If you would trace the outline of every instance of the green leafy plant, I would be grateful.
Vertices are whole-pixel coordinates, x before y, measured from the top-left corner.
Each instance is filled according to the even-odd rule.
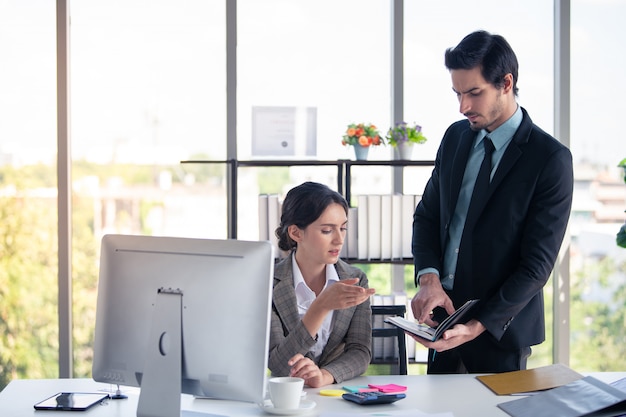
[[[402,143],[410,143],[421,144],[426,142],[427,138],[423,135],[421,126],[416,124],[414,125],[409,125],[405,122],[397,122],[394,127],[389,128],[386,138],[387,141],[391,146],[396,147]]]
[[[616,241],[617,245],[621,247],[626,248],[626,224],[622,225],[618,233],[617,232]],[[622,168],[624,172],[624,181],[626,184],[626,158],[624,158],[617,166]]]

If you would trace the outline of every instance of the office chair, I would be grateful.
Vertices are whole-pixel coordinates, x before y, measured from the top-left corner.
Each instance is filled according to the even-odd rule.
[[[406,312],[406,305],[371,305],[372,315],[372,358],[369,364],[389,364],[394,365],[392,369],[397,368],[397,375],[408,375],[408,364],[405,334],[403,330],[394,326],[388,324],[384,324],[384,317],[396,315],[404,317]],[[397,346],[397,353],[394,348],[390,350],[384,349],[381,353],[380,344],[375,342],[377,338],[397,338],[397,343],[393,343],[393,339],[390,342]]]

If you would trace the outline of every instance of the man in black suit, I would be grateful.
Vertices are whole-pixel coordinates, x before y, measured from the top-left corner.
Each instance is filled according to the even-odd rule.
[[[419,322],[434,325],[469,299],[480,299],[466,324],[457,325],[444,333],[443,339],[433,342],[415,338],[429,349],[428,373],[489,373],[525,369],[532,346],[545,340],[544,308],[542,291],[552,271],[566,230],[571,208],[573,185],[572,157],[570,150],[534,124],[526,111],[516,103],[518,64],[514,52],[503,37],[478,30],[466,36],[457,46],[446,51],[445,63],[451,74],[452,87],[460,103],[460,112],[467,118],[450,125],[439,147],[433,171],[414,214],[412,251],[419,290],[412,301],[412,311]],[[487,168],[482,181],[479,172],[485,155]]]

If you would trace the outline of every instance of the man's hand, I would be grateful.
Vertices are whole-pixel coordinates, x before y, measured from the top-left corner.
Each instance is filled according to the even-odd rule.
[[[411,305],[414,317],[421,323],[425,323],[432,327],[436,327],[438,323],[432,320],[433,310],[436,307],[443,307],[448,314],[452,314],[455,310],[454,306],[451,300],[445,292],[437,275],[432,273],[428,273],[420,276],[420,289],[411,301]]]
[[[421,344],[428,348],[431,348],[438,352],[449,350],[461,345],[474,339],[486,330],[483,324],[474,319],[464,324],[458,324],[444,332],[441,339],[434,342],[431,342],[417,336],[412,337]]]

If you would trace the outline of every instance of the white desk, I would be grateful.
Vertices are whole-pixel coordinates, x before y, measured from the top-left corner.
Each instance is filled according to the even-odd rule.
[[[407,386],[406,398],[393,404],[363,407],[349,402],[337,397],[325,397],[318,394],[320,389],[307,388],[307,398],[317,403],[315,410],[302,416],[319,416],[322,412],[356,413],[370,413],[376,411],[405,410],[417,410],[429,413],[452,412],[455,417],[470,417],[508,416],[498,408],[496,404],[521,397],[496,396],[472,375],[451,375],[395,376],[360,377],[349,381],[344,385],[366,385],[370,383],[384,384],[393,383]],[[134,417],[136,413],[139,390],[135,388],[122,387],[124,392],[130,398],[123,400],[108,400],[106,404],[95,407],[85,412],[34,411],[33,404],[61,391],[95,391],[114,388],[107,384],[97,383],[90,379],[49,379],[47,380],[13,380],[0,394],[0,415],[10,417],[38,416],[61,417]],[[182,409],[227,416],[271,416],[254,404],[215,400],[197,399],[187,395],[182,395]],[[612,373],[595,373],[591,375],[605,382],[610,383],[626,376],[626,371]],[[341,388],[342,384],[324,387],[324,389]]]

